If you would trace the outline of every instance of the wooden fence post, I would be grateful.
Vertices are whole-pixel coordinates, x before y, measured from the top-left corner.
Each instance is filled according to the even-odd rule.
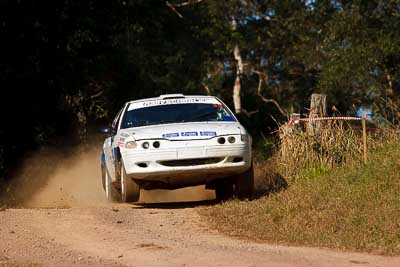
[[[310,111],[309,118],[312,118],[323,117],[327,116],[327,95],[323,94],[312,94],[311,97]],[[316,122],[310,121],[308,125],[308,127],[310,131],[313,135],[318,133],[319,128],[321,123],[320,122]]]
[[[364,162],[367,162],[367,139],[366,124],[366,120],[363,116],[362,121],[362,130],[363,146],[363,156]]]

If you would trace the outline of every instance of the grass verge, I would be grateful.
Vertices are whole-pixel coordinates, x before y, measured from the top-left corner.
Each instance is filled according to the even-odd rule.
[[[330,169],[320,168],[305,171],[299,178],[292,182],[286,190],[250,201],[230,201],[210,207],[203,208],[199,211],[210,223],[215,228],[226,234],[274,243],[304,246],[314,246],[375,253],[387,255],[400,255],[400,143],[387,145],[370,154],[368,164]]]

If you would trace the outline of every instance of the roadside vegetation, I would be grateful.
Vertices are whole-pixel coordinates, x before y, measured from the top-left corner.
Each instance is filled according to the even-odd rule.
[[[329,153],[317,153],[311,150],[307,152],[306,143],[310,149],[315,142],[306,142],[307,136],[295,135],[302,144],[290,148],[290,152],[283,157],[287,144],[281,144],[279,153],[276,153],[275,158],[256,164],[259,195],[250,201],[242,201],[234,200],[213,206],[201,209],[200,213],[210,222],[213,227],[229,235],[280,244],[324,247],[389,255],[400,255],[400,143],[395,130],[391,128],[380,135],[375,135],[374,144],[370,134],[370,150],[368,162],[363,163],[356,141],[356,133],[350,130],[346,133],[330,128],[330,132],[340,139],[341,133],[344,140],[336,140],[339,145],[333,146],[333,142],[319,143],[321,147],[333,150]],[[330,126],[328,127],[343,127],[343,125]],[[325,138],[323,133],[320,140]]]

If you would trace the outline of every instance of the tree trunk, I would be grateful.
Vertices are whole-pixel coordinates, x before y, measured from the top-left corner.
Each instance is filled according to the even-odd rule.
[[[233,54],[236,61],[236,77],[233,89],[233,100],[235,112],[236,114],[240,114],[242,110],[240,94],[241,90],[241,77],[244,68],[243,63],[242,57],[240,53],[240,49],[238,44],[235,44],[233,51]],[[232,21],[232,27],[233,31],[236,31],[237,27],[237,23],[235,18],[233,18]]]

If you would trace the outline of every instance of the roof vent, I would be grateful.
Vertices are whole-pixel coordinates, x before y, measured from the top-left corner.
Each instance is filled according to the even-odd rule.
[[[164,95],[163,95],[158,96],[162,99],[173,99],[180,98],[184,98],[186,97],[182,94],[166,94]]]

